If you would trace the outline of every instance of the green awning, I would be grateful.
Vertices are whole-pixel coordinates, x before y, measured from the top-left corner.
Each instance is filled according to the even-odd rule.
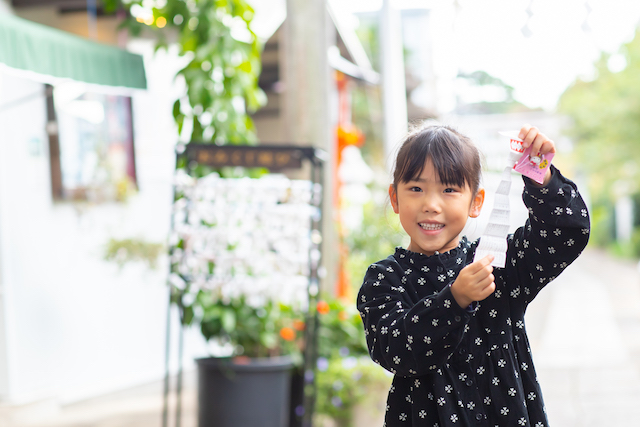
[[[43,75],[101,85],[139,89],[146,89],[146,80],[142,56],[115,47],[98,43],[52,28],[19,18],[13,15],[0,13],[0,63],[15,69],[30,71]]]

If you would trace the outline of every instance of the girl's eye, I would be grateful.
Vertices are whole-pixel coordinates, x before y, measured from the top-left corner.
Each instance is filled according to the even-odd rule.
[[[423,190],[419,187],[415,186],[410,188],[410,191],[415,192],[420,192]]]
[[[446,193],[453,193],[457,191],[455,190],[457,189],[449,187],[451,188],[447,188],[443,191]]]

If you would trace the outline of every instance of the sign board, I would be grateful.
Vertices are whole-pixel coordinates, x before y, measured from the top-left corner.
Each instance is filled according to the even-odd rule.
[[[266,168],[272,171],[278,171],[284,169],[298,169],[302,167],[302,162],[305,158],[313,160],[315,153],[314,148],[290,146],[267,146],[263,145],[255,146],[240,146],[226,145],[222,146],[211,144],[199,144],[191,143],[186,146],[186,155],[189,161],[194,161],[200,164],[216,167],[234,166],[251,168],[256,167]]]

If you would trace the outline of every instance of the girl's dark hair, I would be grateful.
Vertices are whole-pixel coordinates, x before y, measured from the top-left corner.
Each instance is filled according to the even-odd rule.
[[[410,133],[399,148],[393,173],[393,184],[395,191],[399,183],[415,180],[421,175],[427,160],[431,160],[440,181],[445,184],[454,185],[462,187],[468,185],[474,195],[480,187],[481,169],[481,159],[479,150],[469,138],[450,127],[441,125],[430,125],[418,129]]]

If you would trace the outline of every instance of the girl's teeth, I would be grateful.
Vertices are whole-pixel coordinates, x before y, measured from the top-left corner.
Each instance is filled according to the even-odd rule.
[[[444,225],[440,224],[420,224],[421,227],[426,230],[438,230],[442,228],[443,228]]]

